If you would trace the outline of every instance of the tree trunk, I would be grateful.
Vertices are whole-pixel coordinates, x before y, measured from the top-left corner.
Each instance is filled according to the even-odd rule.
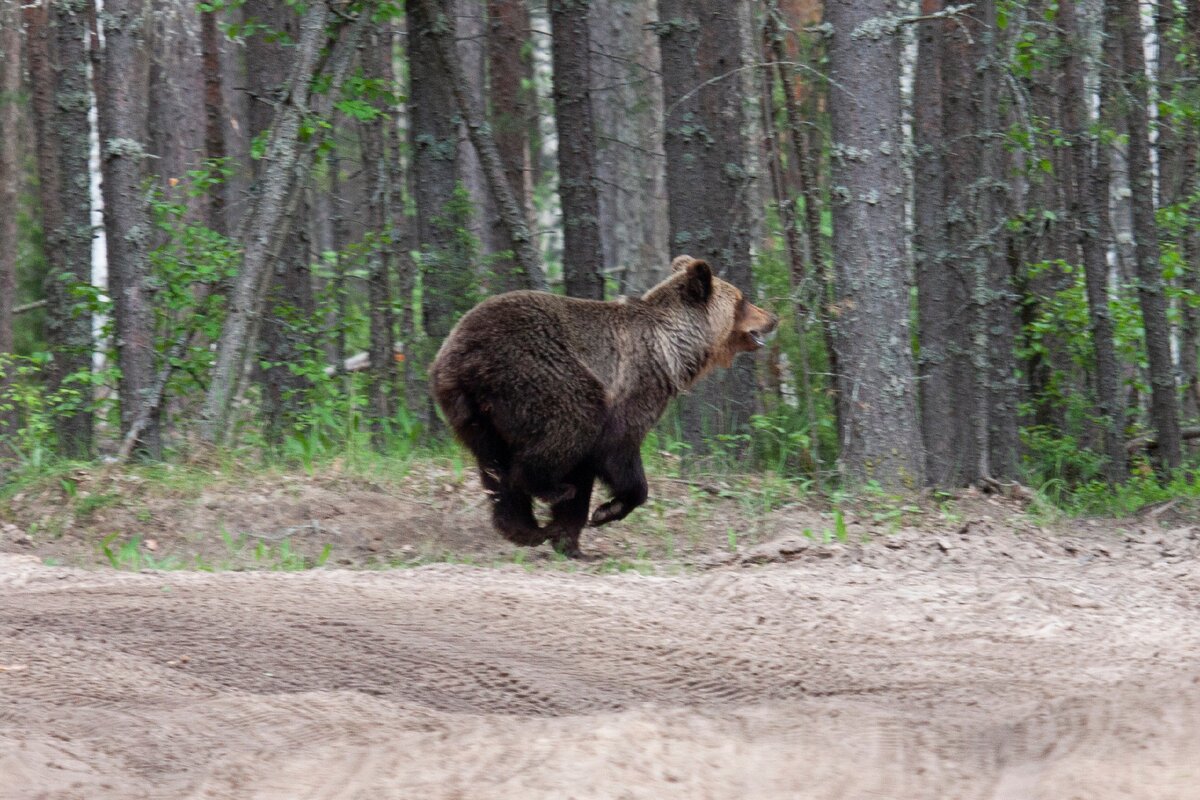
[[[833,170],[833,252],[837,273],[838,400],[842,408],[843,432],[839,465],[848,484],[858,486],[873,480],[885,487],[915,489],[924,484],[924,457],[921,443],[909,325],[908,268],[904,245],[904,180],[902,154],[899,37],[880,22],[897,14],[898,4],[890,0],[829,0],[825,17],[832,29],[830,51]]]
[[[534,116],[533,76],[531,59],[528,55],[530,22],[528,8],[524,0],[488,0],[489,23],[487,41],[487,56],[489,69],[490,110],[488,115],[498,153],[514,199],[527,225],[532,216],[529,205],[532,192],[529,133],[530,118]],[[494,260],[492,267],[498,291],[533,288],[529,278],[517,266],[514,255]],[[491,222],[493,230],[492,236],[502,242],[508,231],[503,215],[498,214]]]
[[[21,100],[23,87],[22,74],[23,68],[19,0],[0,0],[0,355],[13,352],[13,309],[17,286],[16,277],[19,237],[17,222],[19,198],[22,186],[21,149]],[[0,377],[0,396],[7,382],[7,370]],[[6,428],[4,416],[0,416],[0,433]]]
[[[800,391],[805,407],[806,421],[811,430],[816,430],[817,421],[808,347],[810,313],[801,299],[812,259],[811,254],[805,252],[795,212],[795,203],[788,181],[779,144],[774,97],[773,71],[761,69],[764,141],[768,163],[771,190],[784,236],[789,265],[789,288],[793,301],[795,328],[798,334]],[[820,485],[822,468],[818,436],[810,436],[806,455],[813,475]],[[770,61],[772,57],[772,40],[779,34],[769,15],[763,27],[763,61]]]
[[[368,204],[367,211],[368,235],[376,237],[368,255],[369,357],[369,420],[373,448],[381,452],[386,448],[386,426],[394,417],[395,384],[396,376],[393,348],[395,338],[391,288],[392,246],[391,172],[389,165],[399,154],[385,151],[385,129],[394,126],[390,104],[385,101],[374,103],[379,113],[375,118],[359,123],[359,134],[367,180]],[[383,47],[391,48],[390,31],[385,29],[383,37],[373,32],[369,34],[360,55],[364,76],[390,86],[391,67],[385,69]]]
[[[995,0],[978,0],[973,13],[982,20],[978,38],[980,52],[976,69],[979,109],[979,146],[981,150],[981,178],[977,193],[978,206],[974,244],[977,277],[975,303],[979,311],[974,350],[977,367],[977,398],[984,404],[980,414],[987,417],[977,422],[977,439],[981,444],[977,478],[1012,480],[1020,477],[1019,392],[1016,359],[1017,316],[1016,275],[1009,258],[1009,242],[1005,224],[1010,215],[1010,180],[1006,180],[1003,146],[1005,136],[1000,115],[1001,82],[1003,73],[1002,50],[999,41]]]
[[[30,81],[32,87],[43,234],[46,260],[47,335],[54,354],[49,373],[50,390],[76,396],[54,419],[60,451],[69,457],[86,458],[92,454],[93,432],[90,378],[92,350],[92,315],[86,304],[80,302],[74,289],[91,284],[91,229],[88,158],[88,113],[90,93],[87,71],[87,2],[76,0],[45,5],[25,5]]]
[[[1030,98],[1027,130],[1035,132],[1030,157],[1028,205],[1033,217],[1026,232],[1021,258],[1025,265],[1041,264],[1044,268],[1037,275],[1025,277],[1025,322],[1032,322],[1039,314],[1041,301],[1068,287],[1073,279],[1060,265],[1080,263],[1079,249],[1066,196],[1066,187],[1071,181],[1073,152],[1051,133],[1064,128],[1064,57],[1075,37],[1061,27],[1061,14],[1050,24],[1045,26],[1048,0],[1036,0],[1026,10],[1032,29],[1044,34],[1037,41],[1039,47],[1052,56],[1032,72],[1025,85]],[[1045,354],[1034,353],[1024,364],[1028,382],[1027,391],[1034,410],[1032,423],[1061,432],[1067,430],[1063,398],[1079,380],[1079,370],[1073,361],[1065,338],[1050,331],[1043,339]],[[1065,392],[1059,389],[1066,382]],[[1086,391],[1080,384],[1077,391]]]
[[[457,118],[462,115],[456,103],[455,81],[450,64],[457,68],[457,54],[453,45],[455,33],[453,17],[447,13],[447,0],[419,0],[408,7],[409,43],[409,140],[412,163],[413,195],[416,207],[416,244],[419,251],[422,283],[422,314],[425,338],[416,354],[422,375],[460,313],[469,307],[473,284],[473,264],[456,259],[456,223],[452,211],[456,185]],[[414,387],[422,416],[430,425],[437,425],[437,418],[423,380]],[[464,87],[461,109],[470,103]]]
[[[803,200],[803,219],[810,260],[809,281],[799,287],[798,300],[811,309],[820,326],[831,376],[838,374],[837,353],[833,338],[833,324],[830,313],[832,300],[830,271],[829,238],[822,230],[820,221],[823,204],[817,175],[819,170],[803,120],[801,105],[802,92],[781,29],[781,17],[795,26],[819,16],[812,7],[806,7],[807,0],[785,2],[781,5],[774,0],[769,1],[766,21],[775,68],[783,90],[783,101],[788,124],[787,138],[791,145],[793,172],[798,179],[800,196]],[[841,431],[840,410],[835,402],[836,430]],[[812,92],[807,92],[811,106]]]
[[[148,121],[150,68],[145,33],[150,23],[148,9],[142,0],[107,0],[103,18],[105,39],[99,97],[99,115],[101,131],[106,240],[117,352],[120,369],[119,389],[122,433],[126,433],[149,401],[155,379],[153,294],[148,253],[151,230],[145,185],[149,138]],[[158,420],[153,418],[141,434],[139,452],[152,458],[161,458],[161,433]]]
[[[661,148],[662,91],[658,42],[652,30],[657,23],[655,4],[632,0],[593,0],[589,23],[591,46],[591,93],[596,145],[596,175],[604,272],[616,276],[619,292],[639,296],[666,276],[671,257],[667,245],[669,230],[665,183],[665,158]]]
[[[225,121],[228,114],[223,94],[222,45],[223,37],[218,29],[216,11],[201,11],[202,69],[205,117],[204,142],[204,157],[219,162],[227,156],[225,140]],[[228,185],[225,181],[211,188],[208,199],[206,224],[210,228],[224,235],[228,235],[229,227],[226,215]]]
[[[663,70],[665,144],[672,255],[687,254],[706,260],[721,277],[742,289],[750,297],[754,296],[750,250],[752,237],[750,204],[756,201],[744,132],[744,95],[738,71],[743,65],[742,7],[717,0],[662,0],[659,5],[659,31]],[[755,406],[754,362],[742,357],[727,372],[710,374],[680,404],[684,439],[695,452],[705,452],[707,435],[744,432]]]
[[[1068,37],[1076,34],[1074,43],[1069,43],[1064,65],[1063,127],[1071,142],[1070,170],[1063,180],[1070,214],[1074,222],[1084,263],[1089,318],[1095,361],[1097,396],[1097,415],[1103,427],[1104,452],[1107,457],[1106,474],[1111,482],[1122,481],[1126,474],[1126,456],[1123,433],[1123,409],[1119,389],[1119,367],[1114,346],[1113,323],[1109,307],[1108,286],[1108,267],[1104,243],[1101,238],[1101,218],[1107,209],[1106,199],[1108,182],[1106,158],[1088,131],[1090,124],[1088,111],[1090,100],[1084,89],[1084,68],[1078,40],[1074,0],[1059,0],[1059,21]],[[1109,103],[1108,93],[1102,86],[1101,105]],[[1093,164],[1092,153],[1096,153],[1097,162]]]
[[[326,42],[325,27],[331,15],[325,2],[309,4],[301,21],[293,65],[284,95],[280,100],[263,160],[268,165],[258,194],[241,227],[239,239],[245,243],[241,269],[231,295],[202,414],[201,438],[208,443],[218,443],[227,431],[232,401],[238,392],[243,364],[254,338],[253,323],[257,320],[270,271],[266,265],[280,251],[281,225],[295,206],[298,182],[307,174],[312,151],[319,143],[318,135],[302,144],[299,140],[301,122],[309,110],[309,87],[313,79],[324,67],[321,51]],[[336,39],[324,60],[331,78],[331,92],[336,96],[346,75],[352,53],[368,15],[364,13],[336,30]]]
[[[595,140],[591,95],[589,14],[591,0],[549,0],[552,41],[554,104],[558,141],[559,191],[563,224],[563,269],[566,294],[573,297],[604,299],[603,252],[599,229],[599,197],[596,189]]]
[[[488,263],[493,254],[504,251],[508,245],[506,237],[493,231],[492,221],[499,218],[488,185],[481,158],[471,138],[465,115],[458,122],[458,149],[456,163],[458,182],[466,189],[472,210],[467,228],[478,243],[481,265]],[[486,73],[485,69],[486,3],[482,0],[449,0],[455,27],[455,52],[464,82],[463,88],[471,107],[481,114],[486,107]],[[485,267],[480,274],[481,280],[486,280],[488,271]]]
[[[1184,382],[1184,412],[1190,419],[1200,415],[1200,365],[1197,354],[1200,349],[1200,310],[1185,302],[1182,311],[1183,318],[1180,343],[1180,369]],[[1200,296],[1200,210],[1193,202],[1189,208],[1179,244],[1184,267],[1183,286],[1195,296]],[[1193,122],[1185,124],[1179,148],[1181,181],[1178,197],[1195,197],[1200,189],[1200,127]],[[1188,6],[1184,24],[1186,79],[1194,86],[1200,85],[1200,2],[1192,1]]]
[[[1137,0],[1106,0],[1115,7],[1105,17],[1112,20],[1117,29],[1106,32],[1121,37],[1124,65],[1119,75],[1122,84],[1128,130],[1128,161],[1130,177],[1138,293],[1142,312],[1151,388],[1151,420],[1157,434],[1156,460],[1165,470],[1180,467],[1182,457],[1178,400],[1171,349],[1171,334],[1167,316],[1167,302],[1160,258],[1159,238],[1155,215],[1154,177],[1151,163],[1147,81],[1143,45],[1143,33]]]
[[[170,179],[185,180],[188,172],[199,168],[205,155],[207,100],[204,71],[201,15],[211,16],[211,12],[200,11],[193,0],[151,0],[146,18],[148,30],[140,36],[150,53],[149,114],[149,150],[156,158],[150,171],[160,178],[160,187],[177,202],[185,204],[189,211],[189,221],[202,222],[208,217],[205,196],[186,192],[187,183],[180,183],[177,190],[171,186]]]
[[[410,107],[411,111],[409,134],[413,156],[414,195],[417,202],[417,239],[422,248],[432,246],[426,261],[451,244],[452,227],[437,232],[437,218],[444,213],[453,190],[452,162],[448,177],[437,143],[450,141],[441,133],[454,122],[453,109],[467,121],[468,130],[482,163],[488,183],[505,223],[517,263],[533,289],[546,289],[545,278],[525,213],[517,201],[505,173],[505,167],[481,109],[474,107],[453,46],[453,25],[436,0],[418,0],[409,14]],[[448,332],[450,316],[434,306],[441,318],[433,320],[438,342]],[[463,282],[465,265],[439,272],[437,279]],[[456,295],[459,303],[469,299],[469,293],[461,291]],[[445,303],[446,299],[431,298],[438,303]],[[469,280],[458,288],[469,288]]]
[[[948,152],[952,145],[960,150],[969,144],[962,130],[952,142],[949,138],[948,123],[970,124],[970,118],[962,105],[968,90],[955,85],[970,80],[961,56],[966,32],[958,29],[959,21],[928,20],[918,25],[918,48],[913,90],[914,162],[914,255],[918,294],[920,401],[927,479],[932,486],[957,487],[969,483],[975,464],[975,442],[971,435],[973,411],[970,401],[971,373],[968,318],[970,288],[951,249],[947,216],[951,201],[961,215],[962,211],[950,189],[948,172],[970,170],[976,163],[972,158]],[[925,0],[920,8],[923,14],[934,14],[944,9],[943,0]]]

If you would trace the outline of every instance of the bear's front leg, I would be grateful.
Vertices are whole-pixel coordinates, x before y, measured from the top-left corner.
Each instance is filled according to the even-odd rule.
[[[611,454],[603,460],[603,467],[599,477],[612,488],[613,498],[595,509],[591,517],[590,524],[595,528],[624,518],[647,499],[648,489],[638,445],[625,446]]]

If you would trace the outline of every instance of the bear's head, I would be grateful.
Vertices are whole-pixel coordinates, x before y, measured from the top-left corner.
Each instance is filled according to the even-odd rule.
[[[715,366],[730,367],[737,353],[755,351],[764,345],[766,338],[778,325],[778,317],[749,302],[737,287],[715,276],[707,262],[682,254],[672,261],[672,276],[648,292],[644,299],[649,302],[675,306],[692,319],[702,323],[708,359],[701,369],[702,374]]]

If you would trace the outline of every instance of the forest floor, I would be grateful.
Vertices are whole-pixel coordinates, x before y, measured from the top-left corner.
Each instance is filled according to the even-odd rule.
[[[1200,512],[1186,502],[1157,506],[1127,520],[1049,519],[1015,502],[975,495],[904,505],[885,499],[804,499],[770,479],[652,480],[652,502],[622,523],[584,534],[583,546],[596,559],[584,565],[509,546],[490,531],[475,479],[448,466],[370,475],[332,465],[311,475],[160,468],[156,471],[78,470],[28,485],[0,498],[0,798],[280,798],[647,798],[789,798],[992,798],[1067,800],[1200,798]]]

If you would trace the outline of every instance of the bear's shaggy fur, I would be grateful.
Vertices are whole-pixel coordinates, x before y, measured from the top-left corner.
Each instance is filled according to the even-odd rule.
[[[599,302],[525,290],[489,298],[466,314],[445,340],[431,368],[431,389],[453,430],[477,458],[482,484],[492,497],[494,526],[511,542],[533,547],[549,539],[557,551],[578,558],[580,533],[587,520],[594,478],[611,488],[613,497],[598,507],[589,520],[594,527],[621,519],[646,500],[647,486],[640,455],[640,443],[671,399],[716,366],[729,367],[737,353],[756,350],[777,324],[776,317],[748,302],[736,287],[714,276],[708,264],[685,255],[674,259],[672,275],[638,299]],[[541,529],[532,513],[534,497],[551,505],[551,522]]]

